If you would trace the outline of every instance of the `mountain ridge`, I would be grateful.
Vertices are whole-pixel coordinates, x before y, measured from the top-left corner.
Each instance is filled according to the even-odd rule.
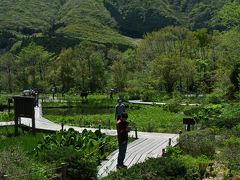
[[[1,0],[0,7],[0,31],[5,31],[13,33],[18,39],[27,38],[33,38],[33,39],[52,36],[64,38],[80,42],[84,40],[121,47],[134,47],[134,38],[140,38],[146,33],[158,30],[170,25],[182,25],[194,30],[198,28],[206,28],[213,29],[217,26],[211,24],[217,11],[222,7],[227,0],[212,0],[208,1],[204,0],[134,0],[90,0],[86,1],[72,0],[54,0],[50,1],[46,0]],[[65,47],[64,44],[59,46]]]

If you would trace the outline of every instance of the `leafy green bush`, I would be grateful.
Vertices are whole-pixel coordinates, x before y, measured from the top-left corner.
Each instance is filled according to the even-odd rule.
[[[194,115],[195,120],[200,123],[201,123],[203,128],[206,127],[211,127],[215,126],[219,128],[224,128],[231,129],[240,123],[240,117],[239,119],[240,113],[239,108],[240,110],[240,106],[237,102],[237,104],[211,104],[203,106],[203,108],[197,111]]]
[[[195,179],[203,179],[206,171],[207,166],[212,162],[205,156],[203,155],[197,157],[193,157],[189,155],[182,155],[177,158],[182,161],[186,167],[187,169],[186,177],[190,180]]]
[[[138,180],[147,179],[159,179],[160,176],[163,179],[184,179],[184,178],[186,174],[187,170],[184,164],[179,160],[174,158],[170,158],[166,157],[167,158],[155,158],[157,159],[151,158],[149,159],[143,163],[140,163],[135,165],[128,169],[110,173],[107,177],[103,178],[104,179],[111,180],[134,179]]]
[[[225,140],[223,144],[224,144],[224,146],[218,158],[226,161],[230,170],[238,170],[240,171],[240,153],[239,148],[240,150],[240,138],[238,137],[234,137],[234,136]]]
[[[209,103],[218,104],[222,103],[221,102],[221,100],[219,96],[220,95],[214,94],[209,94],[206,98]]]
[[[150,101],[154,101],[156,96],[158,93],[156,91],[152,90],[146,90],[141,93],[141,99],[144,101],[148,101],[146,102]]]
[[[140,98],[140,89],[136,88],[127,88],[126,91],[128,94],[128,99],[131,100],[139,100]]]
[[[179,105],[179,101],[172,99],[174,100],[170,100],[169,103],[168,103],[163,106],[163,110],[175,113],[177,113],[183,108]]]
[[[174,147],[171,146],[167,147],[166,156],[175,158],[183,162],[183,163],[187,168],[186,179],[202,179],[206,171],[207,166],[209,165],[210,161],[206,156],[202,155],[196,157],[192,157],[191,155],[184,154],[182,150],[178,147]]]
[[[67,147],[63,147],[55,148],[43,151],[44,152],[39,153],[38,158],[39,160],[43,162],[55,164],[57,166],[63,162],[67,164],[67,176],[71,179],[78,179],[91,178],[96,179],[97,171],[98,159],[94,156],[89,156],[91,155],[85,156],[87,155],[80,151],[77,151],[71,146]]]
[[[216,126],[220,127],[221,128],[226,128],[231,129],[235,126],[240,123],[240,104],[238,103],[234,103],[236,104],[231,104],[225,105],[225,106],[222,111],[221,118],[217,119],[216,122]]]
[[[216,143],[215,139],[215,135],[216,133],[214,129],[204,129],[206,130],[194,131],[188,132],[181,135],[179,141],[179,145],[180,147],[184,152],[193,156],[196,156],[205,155],[210,158],[213,158],[215,154]]]
[[[198,106],[185,106],[183,111],[184,115],[193,117],[197,115],[195,114],[198,114],[202,109],[202,107]]]
[[[63,162],[67,163],[67,172],[70,179],[96,179],[97,171],[97,165],[99,165],[100,161],[106,157],[112,150],[116,148],[115,141],[112,144],[110,137],[103,134],[99,131],[95,131],[95,132],[84,130],[81,134],[73,129],[69,129],[68,131],[62,131],[55,133],[57,134],[45,136],[43,140],[39,143],[33,152],[40,161],[45,162],[49,162],[57,164]]]
[[[208,127],[214,126],[216,125],[216,121],[220,119],[221,117],[222,112],[223,108],[223,105],[219,104],[210,104],[203,106],[200,110],[195,113],[194,116],[193,116],[196,121],[196,122],[201,123],[203,128]]]

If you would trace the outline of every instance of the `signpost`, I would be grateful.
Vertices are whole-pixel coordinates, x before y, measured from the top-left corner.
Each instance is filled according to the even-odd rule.
[[[186,124],[187,126],[187,131],[190,131],[191,127],[190,129],[190,125],[194,125],[195,123],[195,122],[194,118],[185,117],[187,118],[183,118],[183,124]]]
[[[14,102],[14,108],[15,120],[14,118],[15,124],[15,135],[18,135],[18,130],[19,122],[18,124],[19,117],[24,117],[33,119],[32,120],[32,132],[35,133],[35,113],[34,108],[35,98],[30,96],[13,96]]]

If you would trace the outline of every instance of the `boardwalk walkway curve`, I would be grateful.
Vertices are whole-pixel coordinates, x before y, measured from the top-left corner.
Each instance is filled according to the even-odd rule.
[[[158,133],[138,132],[138,139],[128,144],[127,152],[124,163],[129,167],[133,166],[134,164],[142,162],[149,158],[154,158],[162,156],[162,149],[165,149],[169,144],[169,139],[171,139],[171,145],[174,146],[177,144],[177,140],[180,136],[178,134]],[[42,115],[42,108],[40,103],[39,107],[35,107],[35,121],[36,129],[46,130],[57,131],[61,130],[61,125],[54,123],[49,120],[45,119]],[[103,177],[107,176],[109,172],[116,170],[116,165],[117,161],[118,149],[109,155],[101,164],[98,168],[98,178],[100,179]],[[98,130],[95,128],[84,128],[73,126],[67,126],[63,126],[65,130],[72,128],[77,131],[81,132],[85,129],[93,131]],[[112,136],[116,136],[117,134],[116,130],[102,129],[101,132]],[[21,118],[21,124],[31,127],[32,123],[31,119],[27,118]],[[10,122],[0,122],[0,126],[9,126],[14,125],[14,121]],[[129,136],[135,137],[135,132],[131,131],[129,134]]]

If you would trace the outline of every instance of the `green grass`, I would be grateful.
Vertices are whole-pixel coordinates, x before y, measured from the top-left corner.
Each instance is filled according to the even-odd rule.
[[[135,106],[131,105],[127,110],[129,115],[129,119],[130,125],[135,126],[141,131],[145,131],[152,132],[154,131],[159,132],[163,132],[176,133],[183,128],[182,119],[183,115],[175,113],[164,111],[161,107],[155,106]],[[98,127],[101,121],[102,128],[108,128],[110,120],[111,128],[115,128],[114,111],[113,107],[113,114],[106,114],[80,115],[82,114],[72,116],[44,115],[44,117],[48,119],[57,123],[62,123],[72,125],[81,126],[94,127]]]
[[[175,132],[175,133],[179,131],[179,129],[182,129],[182,119],[183,115],[175,113],[164,111],[161,107],[155,106],[141,106],[141,108],[137,110],[130,110],[129,113],[129,120],[131,120],[137,126],[139,130],[146,131],[166,132]]]
[[[12,111],[11,110],[9,114],[8,111],[2,111],[4,112],[0,112],[0,122],[4,122],[13,121],[14,119],[14,112]]]
[[[52,98],[52,94],[43,94],[39,96],[41,97],[39,98],[43,99],[42,104],[43,107],[66,107],[70,106],[85,107],[114,107],[116,104],[117,100],[117,96],[114,97],[114,100],[110,100],[108,94],[104,95],[105,94],[89,94],[87,98],[87,101],[82,102],[82,97],[81,99],[80,95],[70,95],[66,94],[63,96],[62,97],[59,93],[55,96],[55,100],[58,100],[58,102],[54,102]]]
[[[39,141],[43,138],[44,134],[40,133],[36,133],[36,135],[34,136],[30,133],[25,132],[24,134],[19,128],[20,136],[15,137],[14,134],[14,127],[0,127],[0,150],[10,146],[16,146],[20,147],[25,150],[23,151],[29,152],[33,151]]]

